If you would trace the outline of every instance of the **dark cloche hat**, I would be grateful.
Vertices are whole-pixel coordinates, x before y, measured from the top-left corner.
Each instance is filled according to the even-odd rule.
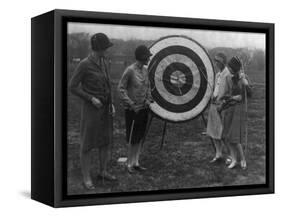
[[[242,65],[241,61],[240,61],[239,57],[235,56],[233,57],[232,57],[228,63],[228,66],[235,72],[237,72],[241,69]]]
[[[143,61],[144,61],[152,55],[148,48],[144,45],[141,45],[137,47],[135,51],[135,56],[136,60]]]
[[[97,51],[105,50],[112,46],[113,44],[113,42],[112,44],[106,34],[102,33],[98,33],[94,34],[91,38],[91,46],[92,50]]]
[[[214,58],[215,60],[216,61],[217,61],[223,64],[224,65],[226,65],[227,61],[227,58],[225,54],[221,52],[220,52],[216,54]]]

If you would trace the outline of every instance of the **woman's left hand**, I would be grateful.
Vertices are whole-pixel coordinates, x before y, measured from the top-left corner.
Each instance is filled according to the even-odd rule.
[[[240,95],[235,95],[237,96],[232,96],[232,99],[236,101],[241,101],[242,100],[242,96]]]
[[[153,101],[148,99],[146,99],[145,102],[145,106],[148,107],[149,107],[152,102],[153,104]]]
[[[249,82],[248,81],[245,73],[241,73],[240,76],[241,82],[242,80],[243,85],[248,86],[249,84]]]

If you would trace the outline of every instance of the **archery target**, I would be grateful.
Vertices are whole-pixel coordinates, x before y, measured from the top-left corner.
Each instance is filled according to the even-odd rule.
[[[152,55],[148,68],[149,72],[149,78],[151,85],[151,91],[154,102],[150,105],[150,109],[159,116],[167,120],[176,122],[189,120],[197,116],[204,110],[208,103],[212,94],[214,83],[214,71],[212,63],[206,51],[199,43],[192,39],[184,36],[168,36],[157,41],[149,48]]]

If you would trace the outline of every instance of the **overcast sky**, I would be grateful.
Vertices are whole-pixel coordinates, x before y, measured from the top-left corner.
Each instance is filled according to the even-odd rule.
[[[172,35],[185,35],[190,37],[196,40],[204,46],[208,48],[219,47],[231,47],[236,48],[245,47],[254,48],[265,49],[265,34],[259,33],[228,32],[222,31],[197,30],[187,29],[166,28],[154,27],[127,26],[125,25],[98,24],[89,23],[68,23],[68,33],[86,32],[92,34],[100,32],[107,34],[109,38],[124,39],[124,40],[133,39],[152,40],[156,40],[163,36]]]

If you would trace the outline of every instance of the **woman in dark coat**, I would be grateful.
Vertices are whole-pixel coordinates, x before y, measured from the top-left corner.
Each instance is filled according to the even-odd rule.
[[[105,62],[105,52],[112,44],[104,33],[97,33],[91,37],[91,42],[92,52],[84,59],[80,62],[70,82],[70,91],[75,95],[82,99],[81,119],[80,126],[81,149],[80,154],[81,166],[85,188],[94,189],[90,173],[91,167],[91,150],[98,147],[99,153],[100,173],[98,177],[109,180],[115,180],[116,178],[107,172],[107,168],[109,145],[111,144],[112,134],[112,113],[114,112],[114,108],[112,102],[110,81]]]
[[[219,110],[224,114],[223,123],[223,137],[229,148],[231,156],[231,163],[227,168],[234,168],[237,164],[238,160],[240,160],[240,164],[243,169],[247,168],[246,167],[246,161],[244,153],[242,146],[243,139],[245,136],[246,117],[245,110],[245,97],[250,96],[251,92],[248,81],[246,78],[245,74],[241,72],[242,63],[238,57],[233,57],[228,64],[229,71],[231,72],[231,75],[226,78],[226,84],[224,102]]]

